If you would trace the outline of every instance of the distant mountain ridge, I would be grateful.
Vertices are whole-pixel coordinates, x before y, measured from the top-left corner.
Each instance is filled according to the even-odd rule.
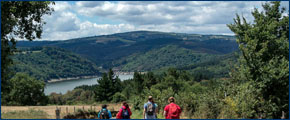
[[[106,69],[115,67],[123,69],[122,67],[127,66],[129,59],[133,56],[142,56],[145,54],[149,56],[153,56],[157,54],[149,55],[155,51],[159,51],[159,49],[163,49],[163,52],[166,49],[171,49],[171,47],[165,47],[168,46],[174,46],[187,51],[191,51],[198,54],[217,55],[221,55],[230,53],[236,51],[238,47],[234,36],[220,35],[205,35],[195,34],[175,33],[171,33],[151,31],[132,31],[134,32],[119,33],[108,35],[94,36],[90,37],[78,38],[61,41],[19,41],[16,46],[20,48],[33,47],[37,47],[48,46],[59,47],[68,50],[92,61],[99,67]],[[174,67],[175,63],[169,60],[168,55],[163,55],[168,57],[166,58],[159,58],[171,64],[164,64],[164,66],[161,65],[160,67],[165,67],[169,65]],[[134,69],[137,67],[130,67],[133,69],[130,71],[139,70],[153,70],[158,68],[154,67],[155,68]],[[175,61],[183,65],[195,63],[189,63],[188,58],[185,62],[181,60]],[[185,55],[192,52],[179,52],[177,56],[187,56]],[[138,58],[141,62],[151,58],[145,58],[142,60]],[[136,61],[131,60],[132,64]],[[119,60],[127,61],[126,63]],[[157,60],[153,65],[158,63]],[[128,70],[129,67],[125,68]]]

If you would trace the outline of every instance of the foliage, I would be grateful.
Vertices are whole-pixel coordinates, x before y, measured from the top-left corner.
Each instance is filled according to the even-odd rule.
[[[188,65],[196,63],[198,63],[203,60],[206,60],[214,56],[213,54],[209,54],[196,51],[185,48],[179,47],[176,45],[170,45],[160,48],[153,49],[145,53],[134,54],[116,62],[123,63],[124,63],[117,67],[120,67],[122,71],[129,71],[133,70],[142,71],[149,71],[159,69],[165,67],[179,67]]]
[[[146,73],[144,77],[146,78],[143,78],[147,80],[143,82],[144,86],[145,87],[149,88],[154,85],[158,83],[158,81],[156,77],[154,77],[154,73],[152,72],[148,72],[147,75]]]
[[[237,104],[236,109],[236,113],[239,117],[240,118],[258,118],[258,117],[253,108],[256,106],[259,101],[254,98],[257,96],[255,91],[256,89],[254,87],[252,82],[248,82],[243,84],[242,84],[236,87],[235,92],[236,96],[232,98],[234,98],[234,102]]]
[[[49,119],[49,115],[45,112],[40,110],[29,109],[28,111],[14,111],[3,113],[1,113],[1,119]]]
[[[136,92],[138,93],[132,92],[129,97],[132,101],[131,101],[134,105],[134,109],[138,110],[142,109],[144,104],[147,100],[148,95],[149,96],[153,96],[153,97],[155,101],[158,105],[160,109],[159,110],[163,109],[167,103],[167,99],[172,96],[176,96],[179,92],[184,91],[191,91],[188,89],[191,89],[190,85],[186,82],[191,80],[188,73],[184,73],[184,71],[177,71],[176,69],[172,68],[168,70],[168,72],[162,76],[157,76],[150,72],[145,74],[141,74],[137,72],[135,72],[134,77],[132,80],[127,80],[126,83],[130,82],[133,83],[132,86],[126,86],[123,90],[123,93],[129,87],[131,88],[131,91],[138,91],[139,88],[142,88],[142,92]],[[160,81],[153,84],[143,84],[146,83],[152,83],[151,80],[156,81]],[[144,82],[138,82],[138,79]],[[142,87],[137,87],[139,86],[144,86]]]
[[[49,104],[64,105],[68,105],[85,104],[93,104],[95,101],[94,97],[95,95],[93,91],[80,89],[81,88],[77,88],[71,91],[68,91],[66,94],[62,95],[63,94],[52,93],[48,96],[49,100]]]
[[[43,105],[47,104],[47,98],[44,94],[44,91],[45,83],[41,81],[36,80],[36,79],[29,76],[25,74],[21,73],[17,73],[11,80],[11,90],[9,94],[9,100],[8,104],[13,105]]]
[[[40,80],[46,81],[51,79],[55,79],[73,77],[89,76],[98,75],[100,74],[99,70],[95,64],[88,60],[83,58],[82,57],[78,55],[68,51],[61,48],[53,47],[33,47],[28,49],[24,49],[13,56],[14,63],[15,63],[12,68],[15,72],[24,72]]]
[[[199,63],[194,64],[181,67],[177,68],[180,70],[185,70],[189,72],[194,76],[194,80],[196,81],[200,81],[204,79],[220,78],[229,77],[230,77],[228,73],[233,70],[234,65],[238,64],[237,60],[239,55],[239,52],[235,52],[229,54],[211,57],[211,58],[204,60]]]
[[[73,89],[80,89],[92,91],[95,89],[96,85],[80,85],[82,86],[78,86]]]
[[[98,80],[97,81],[98,85],[96,87],[94,91],[95,95],[96,101],[111,101],[113,99],[113,95],[118,92],[120,92],[122,88],[121,87],[121,80],[116,76],[112,70],[111,68],[108,72],[103,74],[103,77]]]
[[[132,116],[129,117],[132,119],[144,119],[143,115],[143,111],[139,110],[132,110],[131,108]]]
[[[72,114],[65,115],[63,118],[64,119],[97,119],[98,117],[98,113],[95,111],[86,111],[79,109],[78,109],[76,113]]]
[[[137,91],[133,91],[136,93],[134,94],[138,94],[142,92],[144,87],[144,83],[143,85],[144,80],[141,74],[135,71],[133,77],[133,89]]]
[[[41,37],[42,27],[44,23],[41,18],[44,14],[49,14],[54,10],[48,6],[55,2],[33,1],[1,1],[1,97],[1,104],[5,104],[10,101],[6,100],[8,94],[10,90],[10,85],[9,80],[13,75],[9,67],[13,63],[11,59],[11,55],[16,51],[16,38],[24,38],[30,40]]]
[[[9,37],[17,36],[31,40],[35,39],[36,38],[40,38],[42,31],[42,26],[44,23],[43,19],[41,19],[42,16],[46,14],[50,14],[54,10],[48,6],[52,3],[51,2],[33,1],[34,2],[18,1],[2,1],[1,4],[1,24],[2,30],[1,38],[5,38],[7,40],[12,38]]]
[[[280,9],[280,1],[262,4],[264,11],[260,12],[256,8],[252,13],[255,22],[251,23],[247,22],[245,18],[241,18],[238,14],[236,19],[234,19],[235,23],[233,24],[229,24],[228,27],[236,34],[239,47],[242,53],[240,60],[241,64],[238,69],[236,79],[242,81],[253,81],[255,86],[257,89],[257,93],[258,95],[256,99],[259,99],[260,105],[255,106],[256,112],[261,113],[267,113],[267,118],[280,118],[282,114],[282,111],[286,112],[288,117],[289,111],[289,44],[289,14],[285,16],[283,13],[285,12],[285,8]],[[264,108],[260,106],[268,106]]]
[[[112,102],[117,103],[121,102],[126,101],[126,98],[122,93],[118,92],[114,94],[112,100]]]

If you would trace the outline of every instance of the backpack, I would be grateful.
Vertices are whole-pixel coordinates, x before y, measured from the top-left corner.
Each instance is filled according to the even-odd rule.
[[[153,115],[155,110],[155,105],[151,103],[148,103],[147,106],[147,110],[146,111],[147,115]]]
[[[121,113],[122,119],[130,119],[130,116],[128,110],[123,108],[122,106],[122,115]]]
[[[171,104],[169,108],[169,113],[168,114],[170,119],[175,118],[177,118],[179,115],[178,109],[177,105],[173,104]]]
[[[102,109],[100,115],[100,119],[109,119],[109,114],[107,109],[105,110]]]

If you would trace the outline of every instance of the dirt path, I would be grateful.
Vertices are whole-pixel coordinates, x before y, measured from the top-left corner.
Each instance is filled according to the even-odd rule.
[[[46,112],[49,116],[47,116],[51,119],[55,119],[56,118],[55,111],[57,107],[61,109],[61,117],[65,116],[67,113],[67,109],[68,111],[68,113],[74,113],[74,107],[76,112],[78,109],[82,109],[87,110],[92,109],[98,111],[101,109],[101,104],[99,105],[94,106],[90,105],[72,105],[52,106],[1,106],[1,113],[3,113],[15,111],[26,111],[30,109],[39,110]],[[119,104],[109,104],[108,107],[109,110],[113,111],[117,111],[122,106]]]

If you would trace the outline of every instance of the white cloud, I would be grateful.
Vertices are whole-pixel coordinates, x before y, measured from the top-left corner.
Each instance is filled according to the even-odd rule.
[[[249,1],[245,2],[231,1],[225,2],[217,1],[213,2],[209,1],[174,1],[176,2],[168,1],[123,1],[119,2],[97,1],[82,1],[71,4],[68,2],[57,2],[53,7],[56,11],[50,16],[45,16],[44,18],[47,23],[44,27],[43,39],[50,40],[61,40],[79,37],[83,37],[108,34],[138,30],[148,30],[168,32],[194,33],[203,34],[234,34],[227,28],[226,24],[233,23],[236,14],[243,15],[247,20],[252,21],[253,19],[251,12],[255,8],[262,10],[261,4],[265,2],[257,1]],[[118,21],[117,23],[113,23],[106,21],[99,23],[91,19]],[[289,10],[289,2],[282,2],[281,4]]]
[[[255,5],[258,4],[261,6],[261,2],[204,2],[200,1],[198,2],[194,1],[188,2],[166,2],[168,1],[160,2],[153,2],[145,1],[143,2],[105,2],[96,6],[78,7],[77,13],[89,16],[102,16],[107,17],[111,19],[123,20],[129,23],[132,23],[137,25],[152,24],[162,24],[184,22],[196,22],[199,24],[216,24],[215,20],[221,24],[225,24],[232,20],[232,16],[233,16],[237,13],[249,14]]]
[[[125,24],[119,24],[115,25],[107,24],[100,24],[92,23],[88,21],[83,22],[79,23],[79,28],[78,30],[70,31],[66,31],[48,32],[44,33],[43,41],[44,40],[64,40],[74,38],[85,37],[89,36],[102,35],[106,35],[116,33],[133,31],[136,30],[134,26],[133,25]]]
[[[93,2],[91,1],[84,1],[80,2],[76,2],[76,6],[79,7],[93,7],[102,5],[104,2],[98,1]]]
[[[64,11],[72,8],[70,4],[66,2],[58,2],[54,5],[52,5],[53,9],[57,12],[58,11]]]
[[[57,2],[53,7],[55,11],[51,14],[53,15],[48,15],[44,16],[44,21],[45,19],[46,23],[44,26],[44,34],[54,32],[64,32],[75,31],[79,29],[79,25],[80,21],[76,14],[72,13],[71,10],[72,6],[66,2]]]

